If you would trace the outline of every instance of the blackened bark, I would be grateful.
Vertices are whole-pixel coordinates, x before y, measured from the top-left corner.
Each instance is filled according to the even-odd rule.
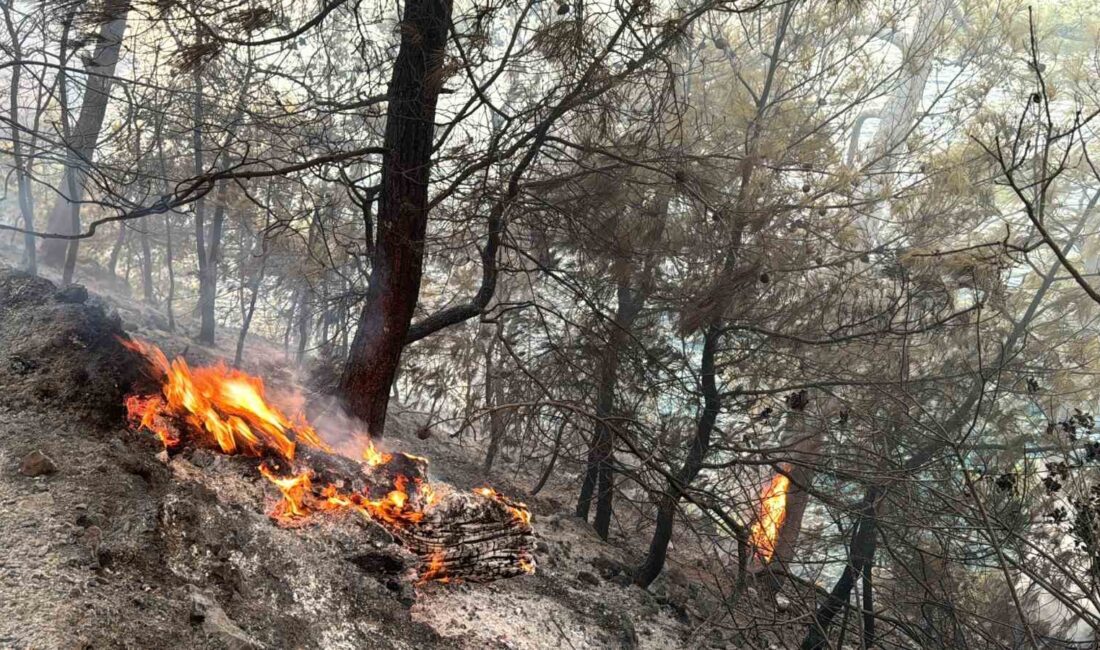
[[[152,255],[151,244],[148,230],[149,224],[147,222],[141,224],[140,238],[141,252],[143,299],[145,303],[151,305],[155,303],[154,290],[154,285],[152,271]]]
[[[841,576],[825,601],[817,610],[801,646],[802,650],[823,650],[829,647],[828,632],[836,615],[848,606],[853,588],[857,579],[863,577],[868,585],[876,548],[877,534],[877,518],[876,509],[881,490],[873,487],[868,490],[860,507],[851,540],[849,561]],[[866,627],[866,616],[874,616],[866,610],[863,617]]]
[[[482,267],[482,282],[478,291],[469,302],[442,310],[410,326],[405,342],[406,346],[438,331],[480,315],[490,303],[495,291],[498,273],[496,259],[502,231],[504,204],[499,202],[492,210],[488,222],[488,235],[485,247],[481,249]]]
[[[225,181],[219,183],[215,200],[216,204],[212,217],[209,234],[204,236],[198,236],[198,230],[203,228],[200,220],[196,225],[197,231],[198,254],[201,260],[199,273],[199,300],[200,326],[199,341],[209,345],[215,345],[216,313],[215,309],[217,289],[218,265],[226,205],[227,187]]]
[[[252,248],[260,247],[260,267],[255,276],[249,284],[250,297],[247,305],[242,310],[242,324],[238,334],[234,358],[234,367],[240,367],[243,356],[243,352],[246,340],[254,314],[259,291],[266,274],[267,249],[263,241],[269,222],[269,220],[262,231],[255,236],[256,240]],[[270,202],[271,189],[269,185],[268,194],[268,201]],[[244,260],[240,263],[243,269]]]
[[[314,302],[314,291],[310,284],[308,269],[303,268],[303,276],[300,280],[301,292],[301,306],[298,312],[297,328],[298,340],[298,345],[296,353],[296,362],[299,366],[304,363],[310,337],[313,318]],[[319,224],[320,216],[319,210],[315,210],[311,220],[307,236],[307,255],[312,256],[320,228]]]
[[[721,399],[716,380],[715,357],[722,329],[717,321],[706,329],[701,355],[700,380],[704,400],[703,411],[698,421],[695,435],[683,464],[660,498],[655,529],[646,558],[634,573],[634,581],[638,586],[647,587],[657,578],[664,566],[669,544],[671,540],[678,503],[684,492],[701,470],[710,448],[710,441],[721,405]]]
[[[349,413],[364,420],[371,436],[382,437],[389,397],[416,304],[421,281],[424,240],[428,215],[428,187],[430,178],[436,105],[442,81],[440,73],[452,10],[451,0],[406,0],[401,27],[401,43],[389,86],[380,200],[377,222],[377,233],[368,290],[339,391]]]
[[[503,332],[503,321],[498,319],[495,330],[486,348],[485,359],[485,407],[489,409],[490,439],[483,465],[483,475],[488,478],[504,437],[505,433],[505,425],[504,416],[496,406],[502,402],[501,379],[498,366],[494,362],[494,355],[497,343]]]
[[[576,508],[576,516],[587,520],[594,491],[597,508],[593,526],[602,539],[608,539],[612,510],[614,482],[613,474],[614,454],[614,433],[606,421],[613,416],[615,391],[623,349],[629,340],[631,328],[644,303],[643,291],[631,288],[628,280],[623,280],[617,286],[617,307],[609,338],[599,365],[596,406],[597,423],[589,448],[586,472]]]
[[[117,266],[121,253],[123,247],[126,242],[127,228],[125,222],[118,222],[118,231],[117,236],[109,257],[108,269],[112,277],[117,279]]]

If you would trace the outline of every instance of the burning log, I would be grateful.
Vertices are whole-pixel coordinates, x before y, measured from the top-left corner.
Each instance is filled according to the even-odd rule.
[[[421,581],[462,579],[484,581],[535,572],[535,562],[530,552],[533,536],[528,508],[485,486],[469,494],[439,491],[428,481],[427,460],[413,455],[381,452],[367,439],[360,460],[336,453],[301,416],[288,417],[266,399],[263,381],[222,365],[192,369],[180,358],[169,362],[159,349],[146,343],[125,343],[146,357],[161,385],[161,395],[128,397],[127,406],[132,425],[155,432],[169,451],[192,446],[257,458],[257,470],[284,495],[270,515],[282,525],[299,525],[326,511],[353,510],[381,524],[422,560]]]
[[[429,510],[421,523],[400,535],[405,545],[427,562],[425,571],[421,574],[422,580],[459,577],[475,581],[487,581],[535,572],[534,558],[529,551],[533,534],[526,511],[486,487],[472,494],[450,493]]]

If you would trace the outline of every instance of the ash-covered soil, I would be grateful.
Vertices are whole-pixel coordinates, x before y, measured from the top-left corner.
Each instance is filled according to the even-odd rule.
[[[0,648],[626,648],[733,647],[713,628],[701,627],[684,575],[663,578],[651,592],[634,587],[623,573],[629,552],[600,540],[586,524],[570,517],[557,499],[542,497],[531,501],[539,573],[496,582],[415,585],[414,565],[383,529],[355,515],[314,517],[309,524],[290,529],[278,526],[265,514],[279,495],[256,471],[252,461],[197,450],[168,459],[151,434],[127,430],[119,405],[138,371],[117,354],[115,336],[136,329],[172,354],[187,347],[189,356],[207,357],[219,351],[198,350],[149,322],[128,319],[147,312],[57,289],[43,281],[0,268],[0,518]],[[439,436],[419,439],[417,417],[397,411],[385,446],[431,457],[433,477],[465,490],[485,483],[475,454]],[[522,500],[522,487],[494,479],[497,488]],[[276,382],[292,375],[270,368]]]

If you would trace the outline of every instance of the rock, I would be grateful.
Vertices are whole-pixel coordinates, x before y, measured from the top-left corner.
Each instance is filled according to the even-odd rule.
[[[12,356],[9,360],[9,367],[12,372],[17,375],[25,375],[35,368],[35,364],[19,356]]]
[[[87,289],[81,285],[69,285],[58,290],[55,297],[58,302],[73,304],[84,304],[88,299],[89,295]]]
[[[191,608],[190,619],[192,624],[199,625],[207,635],[221,642],[224,646],[233,650],[255,650],[265,647],[260,643],[253,639],[230,619],[221,607],[213,598],[193,587],[191,595]]]
[[[215,457],[212,451],[201,448],[197,448],[190,454],[189,461],[197,467],[202,468],[210,467],[215,461]]]
[[[624,588],[630,587],[633,583],[633,579],[628,574],[621,573],[610,578],[608,582]]]
[[[576,576],[579,581],[592,586],[598,586],[600,582],[599,578],[593,573],[586,571],[579,571]]]
[[[621,624],[620,647],[626,650],[631,650],[638,647],[638,637],[637,632],[633,623],[626,615],[621,615],[620,620]]]
[[[385,587],[392,592],[397,600],[406,607],[411,607],[416,601],[416,592],[411,582],[394,577],[389,579],[385,583]]]
[[[790,607],[790,601],[785,595],[781,594],[776,594],[776,607],[777,611],[782,612],[787,612]]]
[[[22,475],[33,477],[52,474],[57,471],[57,465],[50,457],[40,450],[35,450],[22,459],[19,470]]]
[[[89,549],[91,555],[92,567],[99,568],[103,566],[100,555],[102,540],[102,529],[94,525],[87,527],[83,536],[83,541]]]
[[[394,575],[404,573],[410,566],[410,559],[413,557],[395,544],[381,549],[373,549],[348,557],[349,561],[370,574]]]
[[[600,574],[605,579],[609,579],[620,574],[625,572],[625,567],[621,562],[601,555],[592,559],[590,563]]]

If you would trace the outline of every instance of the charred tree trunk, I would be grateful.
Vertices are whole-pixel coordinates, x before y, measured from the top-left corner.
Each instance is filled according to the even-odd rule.
[[[304,362],[311,334],[311,330],[315,305],[315,291],[310,279],[308,266],[303,266],[300,282],[301,306],[298,312],[297,328],[298,344],[296,355],[296,362],[300,367]],[[307,257],[312,260],[314,251],[320,231],[320,210],[315,210],[311,219],[307,237]]]
[[[831,411],[818,410],[819,423],[810,426],[807,411],[812,400],[805,390],[787,396],[788,411],[783,447],[790,447],[790,453],[781,464],[783,473],[790,479],[786,494],[785,518],[776,535],[773,547],[774,552],[768,564],[758,563],[749,570],[756,574],[769,574],[765,584],[766,588],[777,591],[787,575],[790,562],[794,559],[806,509],[809,501],[808,489],[815,477],[815,466],[821,441],[824,436],[824,423]],[[770,571],[772,566],[779,567],[780,571]]]
[[[594,434],[589,447],[586,471],[576,509],[576,516],[587,520],[595,491],[596,511],[593,527],[602,539],[608,539],[613,500],[614,434],[607,420],[613,416],[615,392],[619,366],[624,347],[629,340],[631,328],[644,303],[644,295],[641,290],[631,288],[628,281],[621,281],[617,288],[617,307],[608,342],[599,363],[596,408],[597,419]]]
[[[164,215],[165,243],[165,262],[168,278],[168,286],[165,298],[165,306],[169,330],[174,331],[175,327],[174,309],[175,283],[174,256],[171,219],[173,211],[166,211]],[[157,148],[157,158],[160,180],[160,190],[162,195],[168,194],[167,167],[162,134],[163,130],[163,116],[159,116],[156,123],[154,138]]]
[[[808,633],[801,646],[802,650],[822,650],[829,647],[828,638],[828,631],[836,615],[849,604],[851,593],[857,579],[863,578],[866,585],[870,585],[870,574],[873,563],[877,538],[877,523],[876,508],[880,492],[878,488],[871,488],[865,496],[854,525],[849,549],[850,553],[848,564],[826,600],[816,611]],[[870,630],[873,635],[873,613],[864,611],[865,629],[868,621],[867,617],[872,616]]]
[[[700,380],[703,396],[703,410],[697,422],[697,429],[684,463],[668,485],[665,493],[660,496],[655,530],[646,557],[635,572],[634,581],[638,586],[647,587],[657,578],[664,566],[668,548],[672,535],[675,517],[679,502],[685,491],[701,470],[710,448],[710,441],[721,405],[721,398],[716,381],[715,358],[718,342],[721,337],[721,327],[716,323],[712,323],[705,332],[701,357]]]
[[[485,357],[485,404],[489,412],[489,419],[490,439],[483,465],[483,475],[488,478],[504,438],[506,427],[503,414],[495,407],[502,402],[501,378],[499,366],[494,363],[494,355],[497,343],[503,332],[503,320],[498,320],[495,330],[487,346]]]
[[[108,0],[104,9],[105,18],[100,28],[96,47],[87,69],[86,87],[79,116],[65,142],[67,156],[60,193],[49,216],[48,229],[53,233],[68,235],[78,234],[80,227],[80,203],[83,198],[83,186],[87,168],[93,159],[106,112],[113,77],[118,60],[130,5],[126,0]],[[42,262],[56,267],[65,262],[65,273],[71,281],[72,267],[75,263],[79,239],[46,239],[41,246]]]
[[[148,223],[142,223],[140,233],[142,278],[143,296],[144,302],[150,305],[155,304],[153,275],[152,270],[152,252],[148,229]]]
[[[389,99],[384,144],[386,151],[383,162],[381,195],[377,223],[377,234],[367,295],[339,390],[350,414],[365,420],[370,436],[383,436],[389,396],[418,297],[422,271],[424,239],[428,215],[428,187],[431,169],[435,112],[441,82],[439,71],[443,59],[452,7],[451,0],[405,0],[401,43],[388,90]]]
[[[199,265],[199,302],[200,324],[199,341],[208,345],[215,345],[216,313],[215,309],[217,289],[218,263],[224,221],[227,186],[224,181],[219,183],[215,199],[215,207],[212,217],[209,233],[199,234],[203,229],[203,219],[196,219],[197,252],[201,261]]]
[[[255,236],[256,240],[253,245],[254,249],[258,247],[260,251],[260,267],[254,278],[249,284],[250,294],[247,306],[242,306],[242,323],[237,340],[234,358],[234,367],[239,367],[243,357],[243,352],[246,340],[254,314],[260,286],[262,285],[266,273],[267,263],[267,251],[263,241],[270,220],[267,220],[263,230]],[[268,198],[269,202],[271,193],[269,185]],[[243,259],[240,266],[244,266]],[[242,285],[244,284],[242,276]]]
[[[115,242],[113,246],[109,257],[108,270],[113,278],[118,279],[117,270],[117,265],[123,248],[126,242],[127,228],[125,222],[118,222],[118,231]]]

